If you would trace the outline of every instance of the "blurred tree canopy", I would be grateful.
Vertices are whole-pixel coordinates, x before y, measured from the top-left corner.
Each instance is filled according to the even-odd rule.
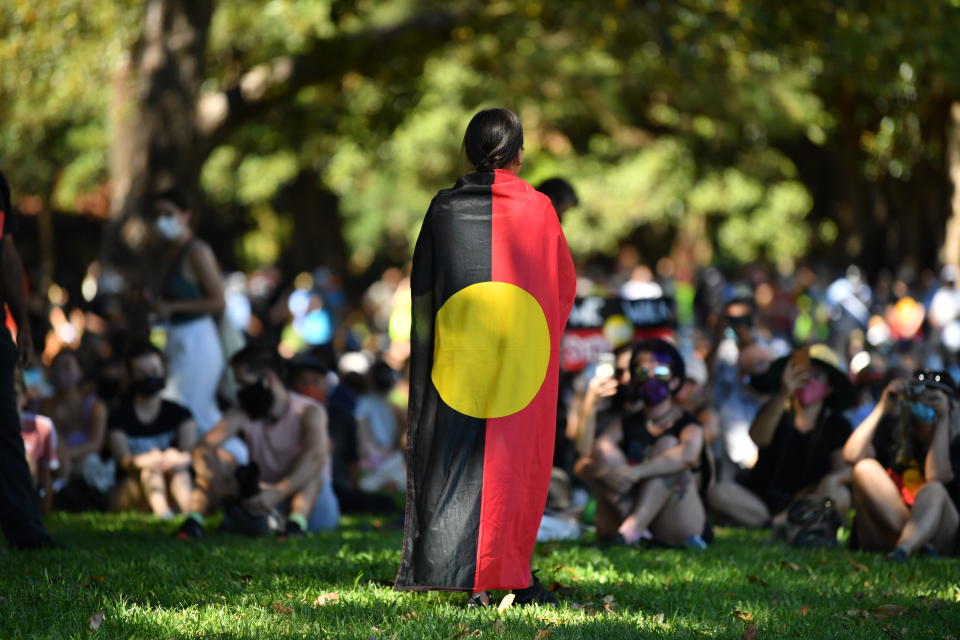
[[[921,267],[935,263],[951,217],[950,147],[956,135],[951,109],[960,94],[960,0],[925,2],[804,0],[782,4],[751,0],[679,0],[434,2],[429,0],[233,0],[60,0],[56,3],[9,0],[0,10],[0,104],[2,163],[18,193],[32,196],[33,207],[110,215],[104,246],[118,260],[141,247],[149,193],[177,182],[195,196],[206,232],[226,263],[249,267],[276,262],[297,270],[323,264],[360,271],[379,260],[405,261],[430,197],[468,170],[459,148],[465,124],[478,108],[503,105],[518,111],[526,130],[525,178],[534,183],[559,174],[573,182],[583,203],[564,220],[571,246],[578,255],[612,254],[626,238],[636,242],[648,261],[670,253],[694,263],[763,260],[786,269],[807,254],[873,269],[909,262]]]

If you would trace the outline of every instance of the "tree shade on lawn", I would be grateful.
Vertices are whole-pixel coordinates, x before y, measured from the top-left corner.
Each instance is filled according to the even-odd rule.
[[[4,611],[0,624],[1,637],[140,638],[393,638],[404,639],[470,637],[573,639],[649,637],[675,638],[710,637],[739,640],[750,623],[761,637],[843,638],[855,640],[887,637],[937,639],[954,637],[960,625],[960,560],[952,558],[891,563],[879,556],[836,550],[803,551],[763,542],[764,533],[719,529],[717,542],[704,552],[596,548],[576,543],[539,545],[534,562],[545,585],[555,588],[563,603],[559,608],[509,608],[498,617],[496,610],[466,611],[463,594],[394,592],[389,584],[399,560],[400,531],[379,529],[377,520],[345,518],[341,530],[286,542],[221,535],[190,545],[169,536],[169,524],[142,515],[54,515],[49,528],[67,549],[26,554],[0,553],[0,590]],[[90,634],[91,618],[103,611],[98,631]]]

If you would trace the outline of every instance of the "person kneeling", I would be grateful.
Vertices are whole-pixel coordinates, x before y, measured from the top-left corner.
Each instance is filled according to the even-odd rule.
[[[161,518],[168,519],[174,516],[174,507],[182,513],[187,509],[191,492],[190,451],[196,440],[196,426],[189,411],[180,405],[161,398],[160,394],[166,386],[165,362],[162,353],[150,343],[134,346],[128,353],[126,360],[131,392],[108,414],[108,444],[112,456],[117,462],[122,474],[111,500],[114,511],[134,509],[148,511]]]
[[[184,539],[203,537],[204,513],[216,506],[226,506],[223,529],[256,535],[265,534],[270,530],[270,517],[279,518],[286,513],[286,524],[281,530],[288,536],[335,528],[339,518],[339,506],[330,481],[331,463],[326,411],[321,405],[286,388],[279,371],[280,364],[270,352],[249,346],[233,356],[230,361],[238,386],[238,406],[228,410],[223,419],[203,437],[193,452],[195,485],[191,498],[190,514],[177,534]],[[251,464],[241,466],[235,455],[221,445],[241,433],[246,443]]]
[[[597,497],[597,537],[619,544],[633,544],[648,535],[660,543],[704,549],[706,544],[701,536],[706,523],[704,506],[698,489],[703,471],[703,429],[696,419],[675,404],[672,397],[682,386],[685,378],[683,360],[675,348],[665,341],[652,339],[640,342],[634,347],[628,376],[620,376],[621,391],[639,402],[625,405],[619,420],[615,420],[599,435],[589,455],[578,463],[578,474],[594,487]]]
[[[853,535],[864,550],[888,552],[891,560],[904,561],[916,552],[928,555],[954,552],[957,541],[960,517],[946,487],[954,480],[949,438],[952,421],[957,419],[954,384],[948,373],[923,370],[916,372],[911,380],[900,379],[892,381],[885,390],[878,405],[849,438],[843,450],[845,460],[853,465],[853,496],[856,515]]]

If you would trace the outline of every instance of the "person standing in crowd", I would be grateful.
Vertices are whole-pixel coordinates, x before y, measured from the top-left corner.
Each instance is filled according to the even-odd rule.
[[[551,201],[517,176],[523,161],[523,131],[517,115],[503,108],[477,112],[466,129],[463,146],[475,171],[435,196],[425,216],[413,257],[411,361],[408,442],[408,494],[401,562],[396,583],[398,590],[442,589],[472,592],[467,606],[489,604],[488,589],[514,590],[517,603],[556,601],[531,573],[531,559],[550,481],[557,405],[560,337],[574,301],[576,283],[572,258]]]
[[[56,547],[41,520],[37,495],[33,488],[25,451],[18,411],[15,378],[17,368],[28,366],[33,356],[33,346],[26,306],[23,265],[13,240],[16,224],[9,185],[4,175],[0,171],[0,263],[2,267],[2,285],[0,289],[0,528],[13,548],[22,549]],[[5,305],[9,308],[18,329],[16,344],[6,327]]]
[[[190,512],[177,533],[181,539],[201,538],[204,534],[204,515],[213,507],[226,506],[223,529],[262,536],[270,531],[270,517],[285,517],[284,535],[299,536],[309,532],[332,529],[337,526],[340,511],[331,480],[331,459],[326,410],[312,399],[292,392],[283,383],[277,358],[268,351],[250,346],[233,355],[230,363],[239,386],[237,407],[231,408],[217,425],[202,437],[192,453],[195,482],[190,501]],[[241,466],[223,444],[242,432],[248,445],[251,464]]]
[[[193,416],[201,435],[209,430],[222,418],[215,399],[224,364],[224,359],[215,317],[224,311],[224,286],[219,264],[209,245],[195,236],[190,226],[192,211],[186,196],[177,189],[171,188],[154,197],[157,231],[167,244],[159,299],[154,306],[159,319],[167,323],[166,353],[168,364],[168,384],[165,395],[169,399],[187,408]]]
[[[166,385],[166,375],[162,352],[149,342],[133,346],[127,354],[126,361],[130,392],[111,410],[108,423],[110,452],[124,476],[119,483],[113,499],[113,507],[118,510],[134,509],[151,511],[154,515],[164,519],[173,518],[175,508],[182,513],[188,509],[192,483],[190,474],[191,452],[196,440],[196,426],[188,410],[160,396]]]
[[[640,404],[638,409],[625,411],[598,435],[587,460],[577,465],[580,476],[594,487],[597,503],[597,537],[615,544],[635,544],[645,537],[670,545],[706,549],[706,543],[701,536],[705,528],[706,518],[700,489],[708,470],[705,462],[703,429],[698,420],[675,403],[674,398],[685,382],[685,368],[682,356],[671,344],[659,339],[648,339],[638,343],[633,347],[628,384]]]
[[[794,499],[801,496],[822,496],[832,501],[834,511],[842,518],[850,507],[850,493],[846,486],[850,479],[850,467],[844,463],[842,449],[852,428],[842,414],[854,402],[855,392],[847,377],[838,369],[838,358],[826,345],[818,344],[807,348],[802,348],[770,365],[769,379],[779,383],[779,389],[770,401],[761,409],[750,428],[750,435],[759,449],[758,460],[753,468],[741,474],[736,480],[757,499],[747,514],[734,513],[726,514],[736,521],[752,524],[759,522],[779,524],[785,521],[785,511]]]
[[[549,198],[560,221],[562,223],[564,214],[570,209],[579,205],[579,199],[573,187],[565,178],[554,177],[543,181],[535,189]]]
[[[956,480],[949,448],[958,417],[955,400],[956,387],[946,372],[919,370],[909,379],[896,379],[886,387],[877,406],[849,438],[843,449],[844,459],[852,466],[853,500],[857,515],[854,526],[856,541],[864,550],[888,552],[891,560],[904,561],[914,554],[933,555],[955,552],[960,516],[947,488]]]

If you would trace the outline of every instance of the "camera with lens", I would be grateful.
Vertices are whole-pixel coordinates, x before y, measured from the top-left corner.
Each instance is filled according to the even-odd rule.
[[[922,383],[913,383],[907,386],[905,396],[910,400],[918,400],[922,395],[927,387]]]

